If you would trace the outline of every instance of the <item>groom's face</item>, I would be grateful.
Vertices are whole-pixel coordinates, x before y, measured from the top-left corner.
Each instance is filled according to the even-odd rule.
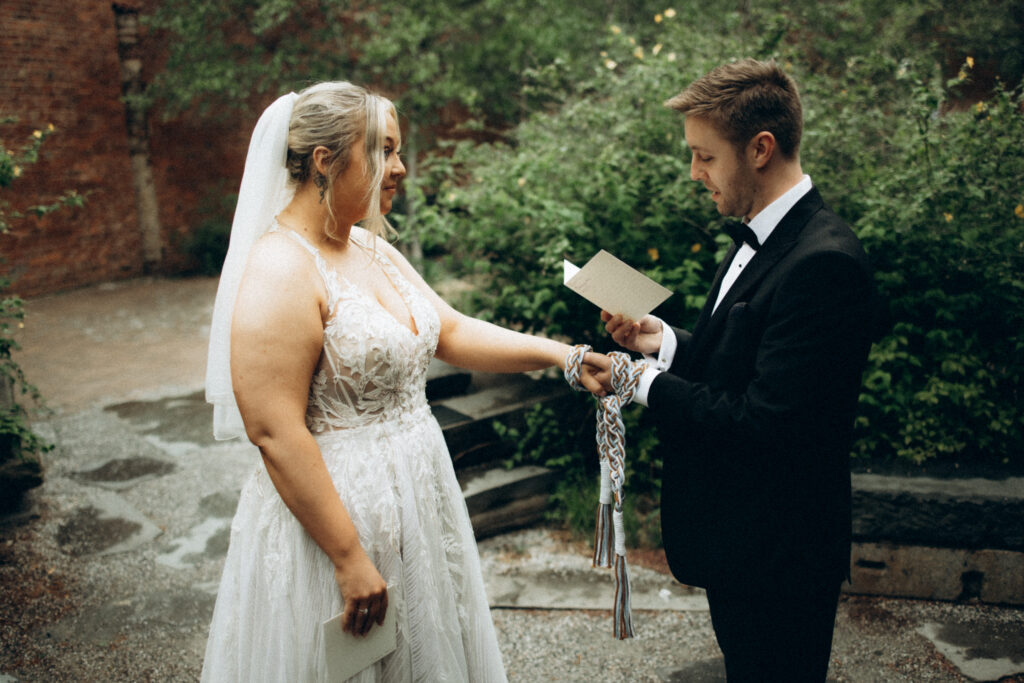
[[[686,141],[691,150],[691,179],[702,183],[710,192],[720,214],[727,216],[753,218],[756,193],[756,179],[753,166],[748,163],[742,150],[737,150],[733,143],[728,140],[707,120],[698,116],[687,116],[684,123]]]

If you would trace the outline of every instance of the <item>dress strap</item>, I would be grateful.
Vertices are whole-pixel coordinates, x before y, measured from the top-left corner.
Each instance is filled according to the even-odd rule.
[[[319,257],[320,255],[319,250],[314,246],[305,238],[297,232],[289,228],[286,228],[275,221],[273,231],[278,232],[283,232],[300,244],[315,257]]]
[[[313,259],[318,272],[321,276],[328,294],[328,304],[329,310],[333,311],[340,296],[340,286],[338,274],[334,268],[326,262],[319,250],[304,237],[295,231],[284,227],[275,221],[274,230],[285,233],[310,253]]]

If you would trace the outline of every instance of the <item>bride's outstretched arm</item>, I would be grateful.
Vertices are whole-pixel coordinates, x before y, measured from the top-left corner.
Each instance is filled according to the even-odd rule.
[[[365,633],[374,620],[382,624],[387,605],[386,584],[359,543],[357,532],[333,484],[317,444],[304,422],[310,383],[322,346],[322,315],[323,287],[307,256],[294,242],[280,235],[268,235],[254,246],[240,287],[233,320],[231,362],[233,388],[249,439],[259,448],[269,476],[286,505],[335,566],[335,576],[346,605],[342,625],[354,633]]]
[[[454,309],[430,288],[419,274],[394,247],[379,240],[378,247],[386,250],[389,257],[400,269],[405,277],[425,294],[434,306],[441,320],[441,330],[435,357],[452,365],[476,371],[502,373],[522,372],[556,366],[563,369],[566,357],[571,347],[564,343],[507,329],[463,314]],[[602,392],[599,382],[586,373],[582,380],[589,391]]]

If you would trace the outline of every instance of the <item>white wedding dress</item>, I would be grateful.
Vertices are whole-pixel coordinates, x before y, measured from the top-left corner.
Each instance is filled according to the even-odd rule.
[[[375,257],[407,305],[415,323],[416,333],[398,322],[373,296],[358,289],[327,264],[315,248],[294,232],[279,229],[309,250],[326,285],[331,313],[325,325],[323,351],[310,388],[306,422],[317,441],[336,488],[359,533],[361,544],[391,589],[390,610],[396,610],[398,649],[354,678],[357,683],[429,681],[487,682],[506,679],[485,593],[475,538],[443,435],[425,399],[426,373],[438,340],[440,321],[431,304],[378,250]],[[261,464],[244,486],[231,528],[230,545],[216,602],[203,668],[202,681],[301,683],[327,680],[320,624],[343,609],[332,564],[285,506]],[[366,247],[371,238],[357,226],[351,236]]]

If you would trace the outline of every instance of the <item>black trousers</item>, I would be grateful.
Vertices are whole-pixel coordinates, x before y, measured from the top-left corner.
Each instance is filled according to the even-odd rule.
[[[707,593],[713,627],[720,647],[724,655],[728,683],[769,683],[776,682],[797,683],[820,683],[826,680],[841,581],[833,577],[796,578],[791,575],[766,582],[763,576],[752,582],[739,582],[709,587]]]

